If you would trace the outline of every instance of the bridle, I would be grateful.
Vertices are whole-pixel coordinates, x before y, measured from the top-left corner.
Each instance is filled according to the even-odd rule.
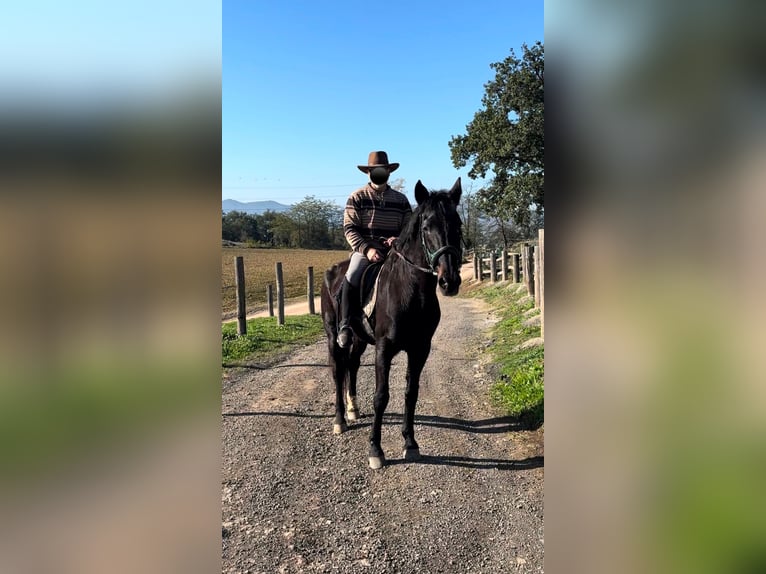
[[[448,244],[443,246],[432,252],[426,246],[424,234],[421,231],[421,244],[429,266],[428,268],[416,264],[408,259],[406,256],[396,249],[395,245],[392,245],[392,251],[409,265],[422,272],[436,276],[438,275],[436,269],[439,257],[446,254],[450,254],[454,255],[458,264],[462,261],[462,249]]]

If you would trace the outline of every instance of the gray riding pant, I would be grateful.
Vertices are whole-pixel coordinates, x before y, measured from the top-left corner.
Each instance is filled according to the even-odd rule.
[[[349,267],[345,276],[346,279],[353,287],[358,288],[360,285],[363,272],[370,263],[366,256],[358,252],[354,252],[351,256]]]

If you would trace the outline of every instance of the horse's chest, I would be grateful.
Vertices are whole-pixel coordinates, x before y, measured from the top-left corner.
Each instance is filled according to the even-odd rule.
[[[425,337],[430,338],[435,331],[440,320],[440,311],[438,303],[434,304],[426,301],[421,305],[412,305],[406,309],[403,309],[401,314],[396,323],[398,332],[406,338],[414,338],[421,339]]]

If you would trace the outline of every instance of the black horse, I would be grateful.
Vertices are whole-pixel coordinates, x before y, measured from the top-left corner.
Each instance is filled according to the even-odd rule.
[[[457,209],[461,194],[461,182],[459,177],[451,190],[430,193],[419,180],[414,188],[417,206],[380,270],[377,298],[373,315],[370,320],[374,330],[374,339],[357,326],[350,347],[342,349],[337,345],[338,323],[337,294],[348,266],[348,261],[336,264],[326,272],[321,292],[322,315],[328,340],[329,362],[336,389],[334,432],[338,435],[347,429],[344,413],[347,407],[349,421],[356,420],[359,414],[356,397],[357,373],[362,355],[368,344],[375,344],[376,383],[373,403],[374,415],[370,438],[369,464],[372,469],[380,468],[386,461],[380,444],[383,415],[389,400],[389,376],[392,359],[401,351],[407,352],[408,361],[402,434],[404,438],[404,458],[409,461],[420,459],[419,448],[414,436],[414,414],[418,397],[420,376],[431,349],[431,341],[442,315],[436,293],[437,285],[445,296],[457,295],[461,283],[460,270],[462,256],[461,243],[461,222]]]

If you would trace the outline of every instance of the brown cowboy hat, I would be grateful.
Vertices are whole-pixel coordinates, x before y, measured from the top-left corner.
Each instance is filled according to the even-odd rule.
[[[392,172],[398,168],[400,164],[398,163],[389,163],[387,153],[384,151],[371,151],[368,157],[368,164],[356,166],[364,173],[369,173],[370,169],[377,167],[386,167]]]

